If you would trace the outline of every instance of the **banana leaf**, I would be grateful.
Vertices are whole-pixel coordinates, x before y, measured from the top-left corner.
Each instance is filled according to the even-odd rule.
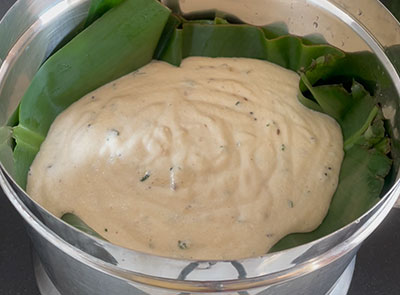
[[[19,110],[19,123],[14,129],[13,135],[16,141],[14,156],[16,164],[16,172],[15,179],[21,186],[25,188],[27,172],[51,124],[57,115],[74,102],[89,92],[148,63],[152,57],[170,13],[168,9],[155,0],[125,0],[121,4],[110,10],[47,60],[35,75],[28,89],[22,98]]]
[[[86,18],[85,27],[87,27],[91,25],[91,24],[111,9],[117,6],[123,1],[126,1],[124,0],[92,0],[87,19]]]
[[[70,213],[66,213],[60,218],[64,221],[74,227],[88,234],[96,237],[103,240],[107,241],[107,240],[91,228],[87,225],[84,221],[74,214]]]
[[[190,56],[225,57],[243,57],[267,60],[274,63],[291,70],[296,71],[309,66],[314,59],[328,54],[342,56],[346,56],[343,52],[329,45],[309,45],[309,42],[297,37],[289,35],[278,37],[270,40],[265,36],[266,32],[263,28],[247,25],[234,25],[219,21],[216,19],[213,24],[208,23],[190,22],[186,22],[180,23],[176,21],[168,23],[166,30],[170,32],[171,37],[169,43],[164,42],[164,46],[158,49],[155,56],[159,59],[178,66],[183,58]]]
[[[308,91],[310,98],[300,93],[304,100],[311,100],[317,102],[321,111],[335,118],[342,128],[345,153],[340,172],[338,187],[332,199],[327,215],[322,223],[315,231],[308,233],[297,233],[288,235],[279,241],[269,252],[274,252],[303,244],[315,240],[331,233],[352,222],[362,215],[378,202],[384,183],[384,179],[388,174],[393,163],[386,155],[390,150],[390,141],[385,131],[382,113],[376,105],[376,101],[361,84],[353,80],[350,90],[345,89],[344,85],[327,85],[313,86],[307,78],[307,74],[311,77],[317,77],[312,71],[318,72],[319,67],[323,68],[326,61],[325,57],[315,62],[309,71],[301,74],[301,81]],[[331,64],[334,59],[328,58]]]
[[[82,31],[90,25],[108,11],[113,8],[119,5],[123,0],[92,0],[91,3],[87,18],[82,21],[81,23],[62,39],[60,43],[57,45],[49,56],[53,55],[54,53],[58,51],[67,44]]]
[[[15,167],[13,159],[13,153],[14,143],[12,139],[12,128],[9,126],[4,126],[0,127],[0,156],[1,162],[3,166],[10,174],[10,175],[14,175],[15,173]]]
[[[383,186],[383,179],[389,171],[391,164],[390,159],[380,152],[376,150],[369,151],[358,146],[345,152],[345,156],[342,165],[339,178],[339,185],[333,198],[329,208],[328,213],[323,222],[315,231],[308,233],[302,233],[290,234],[279,241],[269,252],[279,251],[315,240],[331,233],[337,230],[355,220],[367,211],[379,201],[379,195]]]
[[[149,52],[153,57],[178,66],[184,57],[193,56],[226,57],[247,57],[261,59],[270,61],[301,74],[301,81],[299,85],[299,101],[308,107],[317,111],[326,113],[336,119],[342,128],[345,146],[345,155],[340,172],[338,189],[333,197],[328,214],[319,228],[311,233],[292,234],[282,239],[271,251],[275,251],[299,245],[326,235],[351,222],[359,217],[378,201],[384,182],[384,178],[391,168],[391,161],[386,155],[390,150],[390,141],[385,130],[383,117],[378,105],[380,97],[390,94],[385,90],[390,82],[376,69],[380,67],[379,61],[370,53],[364,52],[348,54],[326,44],[312,45],[309,40],[289,35],[276,37],[265,29],[248,25],[229,24],[222,20],[187,21],[176,16],[165,14],[165,19],[156,26],[152,25],[159,34]],[[71,57],[69,50],[73,51],[82,58],[81,44],[88,42],[80,35],[65,47],[54,55],[61,60],[54,62],[47,61],[37,75],[27,93],[22,100],[18,125],[14,130],[14,135],[18,143],[13,153],[17,164],[17,180],[25,184],[27,171],[55,116],[80,97],[78,93],[86,94],[96,85],[101,86],[106,78],[111,80],[111,74],[103,78],[95,75],[99,68],[91,69],[93,63],[84,63],[79,70],[83,71],[81,76],[93,81],[93,87],[85,87],[81,84],[75,88],[67,89],[60,93],[51,83],[61,88],[64,80],[70,81],[73,71],[64,72],[56,66],[67,62]],[[116,8],[102,16],[88,28],[94,34],[89,36],[93,43],[97,45],[95,31],[103,29],[109,20],[105,20]],[[130,57],[146,64],[150,58],[132,50]],[[101,54],[108,56],[109,52],[100,51],[95,55],[101,60]],[[149,42],[144,34],[139,42]],[[141,1],[137,0],[126,0],[118,8],[128,2]],[[124,58],[115,57],[115,62],[120,59],[124,63]],[[36,88],[45,88],[46,92],[40,91]],[[101,69],[106,69],[107,65],[101,65]],[[52,75],[52,71],[63,77]]]
[[[388,85],[389,81],[381,74],[379,61],[371,53],[365,52],[347,54],[328,45],[312,45],[300,38],[292,36],[283,36],[268,40],[265,34],[267,30],[247,25],[223,25],[187,22],[179,24],[175,23],[175,31],[171,34],[170,43],[163,46],[163,52],[158,54],[160,59],[178,66],[182,59],[188,56],[235,57],[247,57],[268,60],[289,69],[301,72],[299,100],[306,106],[329,115],[336,119],[340,125],[343,133],[345,154],[339,178],[339,184],[332,201],[328,214],[319,228],[311,233],[292,234],[284,238],[271,249],[272,252],[296,246],[319,238],[344,226],[358,218],[379,201],[379,197],[384,184],[384,178],[389,172],[392,162],[386,155],[390,150],[390,142],[385,133],[382,114],[377,106],[377,98]]]

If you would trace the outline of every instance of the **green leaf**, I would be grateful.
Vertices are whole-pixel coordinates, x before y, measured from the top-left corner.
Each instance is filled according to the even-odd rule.
[[[188,21],[178,17],[170,16],[159,5],[147,0],[128,0],[106,13],[66,46],[47,61],[35,77],[21,104],[19,124],[14,130],[17,143],[14,154],[17,165],[17,180],[21,184],[42,140],[55,116],[76,100],[91,90],[148,62],[152,56],[178,66],[186,56],[233,57],[245,57],[263,59],[301,73],[301,81],[299,85],[299,101],[309,108],[326,113],[336,119],[342,128],[345,145],[345,156],[340,173],[339,183],[327,216],[319,228],[315,232],[289,235],[279,242],[272,250],[283,249],[299,245],[330,233],[358,218],[377,202],[386,176],[391,166],[391,161],[386,155],[390,150],[390,141],[386,136],[383,119],[378,106],[379,100],[394,94],[390,91],[391,81],[384,73],[377,58],[370,52],[346,53],[326,44],[314,45],[308,40],[293,36],[276,36],[266,29],[247,25],[232,25],[220,19]],[[124,31],[125,35],[114,38],[115,32]],[[125,14],[122,10],[127,4],[131,10]],[[151,17],[140,19],[147,10]],[[120,16],[126,17],[128,29]],[[76,59],[71,70],[69,62]],[[143,5],[140,9],[132,3]]]
[[[329,45],[310,45],[301,38],[293,36],[283,36],[273,39],[268,39],[265,34],[266,29],[248,25],[234,25],[215,20],[213,25],[208,22],[183,22],[182,27],[175,27],[175,32],[158,55],[159,59],[170,63],[174,65],[179,65],[182,58],[190,56],[225,57],[243,57],[261,59],[267,60],[292,70],[297,71],[305,67],[309,66],[312,61],[318,57],[329,54],[333,55],[344,56],[343,52]]]
[[[312,100],[308,98],[301,92],[299,92],[297,98],[298,96],[299,101],[305,106],[315,111],[322,112],[324,112],[323,111],[320,105],[314,100]]]
[[[310,101],[315,101],[320,107],[322,112],[323,112],[340,122],[349,108],[353,103],[352,98],[352,94],[347,92],[344,88],[339,85],[324,85],[317,87],[313,87],[308,80],[305,74],[301,74],[301,80],[306,86],[314,98]]]
[[[344,150],[348,150],[356,143],[362,140],[363,137],[366,138],[370,135],[366,134],[367,130],[370,130],[372,126],[371,125],[372,122],[376,117],[378,113],[379,109],[375,106],[370,111],[368,115],[368,117],[364,122],[360,129],[358,130],[350,136],[344,141]],[[378,138],[379,141],[382,138]],[[383,126],[383,122],[381,120],[382,124]]]
[[[379,195],[382,189],[384,182],[384,178],[390,170],[391,162],[385,155],[378,151],[374,150],[367,150],[358,145],[356,145],[346,152],[342,165],[339,178],[339,184],[328,211],[328,213],[321,225],[315,231],[308,233],[302,233],[290,234],[279,241],[269,252],[273,252],[282,250],[309,242],[320,238],[331,233],[352,222],[361,216],[379,201]]]
[[[16,179],[23,188],[26,184],[26,175],[34,155],[29,153],[37,151],[51,124],[57,115],[74,102],[89,92],[148,63],[152,58],[159,39],[169,16],[171,12],[155,0],[125,0],[121,4],[110,10],[47,60],[35,75],[27,91],[21,101],[19,113],[19,124],[14,129],[14,133],[17,143],[17,148],[14,156],[18,163],[16,169]]]
[[[192,56],[225,57],[243,57],[263,59],[266,57],[266,52],[264,44],[265,38],[262,30],[256,27],[245,25],[217,25],[193,23],[183,23],[183,45],[182,52],[183,57]]]
[[[117,6],[125,0],[92,0],[87,19],[86,20],[85,24],[85,28],[87,27],[111,9]]]
[[[376,57],[370,53],[359,53],[345,54],[339,50],[328,45],[309,45],[309,42],[293,36],[282,36],[274,38],[269,32],[267,40],[266,30],[246,25],[213,25],[202,22],[184,22],[181,28],[175,26],[175,32],[159,58],[178,66],[182,58],[189,56],[234,57],[248,57],[268,60],[292,70],[302,72],[298,99],[306,106],[314,110],[326,113],[336,119],[342,128],[345,145],[345,156],[340,174],[340,182],[331,204],[328,215],[320,227],[314,232],[291,235],[285,238],[271,250],[274,251],[296,246],[323,236],[334,231],[358,218],[377,202],[384,183],[384,178],[391,168],[391,161],[386,155],[390,149],[390,144],[379,126],[383,126],[383,121],[377,106],[379,95],[385,95],[384,89],[390,84],[385,75],[375,73],[381,67]]]
[[[75,37],[81,32],[104,14],[114,7],[120,4],[123,0],[92,0],[88,15],[89,16],[75,27],[71,32],[66,35],[54,49],[49,56],[53,55],[54,53],[58,51],[67,44]]]
[[[11,176],[15,176],[15,169],[13,155],[13,145],[12,132],[12,128],[8,126],[2,126],[4,127],[0,127],[0,160],[2,164],[6,170]]]
[[[343,57],[324,57],[315,61],[305,73],[301,73],[301,89],[309,94],[307,98],[302,92],[299,96],[303,104],[312,103],[317,103],[323,112],[335,118],[342,128],[345,154],[340,171],[338,187],[334,195],[327,215],[321,225],[314,231],[310,233],[298,233],[289,235],[280,240],[269,252],[282,250],[309,242],[322,237],[335,231],[357,219],[378,202],[384,183],[384,178],[390,171],[392,162],[386,155],[390,150],[390,141],[385,136],[385,131],[382,113],[376,105],[376,98],[372,97],[361,84],[353,80],[350,90],[345,89],[348,79],[342,77],[342,84],[312,86],[310,79],[315,83],[323,81],[339,81],[336,70],[337,64],[342,64]],[[369,77],[367,72],[358,76],[363,80]]]
[[[261,27],[261,30],[262,28],[264,34],[267,39],[274,39],[280,37],[280,36],[289,35],[289,30],[286,23],[282,22],[277,22]]]
[[[154,54],[153,58],[161,60],[169,60],[170,63],[177,66],[179,65],[182,59],[182,55],[181,50],[177,50],[182,48],[181,39],[181,30],[176,29],[182,24],[182,20],[178,17],[172,14],[171,14],[164,29]]]
[[[345,84],[348,84],[347,78],[342,80],[342,84],[336,84],[313,86],[311,80],[316,84],[324,80],[329,80],[328,77],[333,78],[336,72],[332,70],[337,63],[341,63],[342,57],[331,57],[329,58],[317,59],[305,72],[301,73],[301,81],[300,86],[304,98],[305,92],[309,92],[309,96],[307,97],[310,101],[318,103],[322,111],[327,114],[336,119],[342,129],[344,141],[344,146],[345,150],[349,149],[367,130],[378,113],[377,102],[361,84],[353,79],[350,89],[345,89]]]
[[[88,234],[103,240],[107,241],[107,240],[95,231],[84,222],[84,221],[74,214],[70,213],[66,213],[60,218],[64,221],[74,227]]]
[[[159,59],[159,58],[168,45],[172,36],[177,28],[182,24],[182,19],[177,16],[173,14],[171,14],[168,19],[160,38],[156,49],[155,50],[153,58],[155,59]]]

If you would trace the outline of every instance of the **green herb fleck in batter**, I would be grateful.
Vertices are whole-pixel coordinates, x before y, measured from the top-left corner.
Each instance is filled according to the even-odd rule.
[[[183,250],[190,248],[189,247],[189,243],[186,241],[178,240],[178,247]]]
[[[150,176],[150,172],[147,171],[145,174],[140,180],[142,182],[146,181]]]

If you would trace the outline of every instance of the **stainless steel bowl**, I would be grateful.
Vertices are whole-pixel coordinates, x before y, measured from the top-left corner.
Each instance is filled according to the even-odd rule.
[[[259,257],[237,261],[190,261],[164,258],[132,251],[89,236],[76,230],[53,216],[27,196],[11,177],[12,172],[5,155],[0,170],[0,183],[7,196],[24,219],[35,250],[46,272],[61,294],[67,295],[88,294],[238,294],[326,294],[339,289],[338,294],[346,294],[346,285],[335,285],[354,257],[363,240],[380,224],[392,207],[400,193],[400,182],[393,183],[379,203],[357,220],[343,228],[323,238],[301,246]],[[394,140],[395,170],[397,171],[400,162],[397,143],[400,125],[399,106],[400,80],[395,68],[398,62],[395,55],[391,55],[391,49],[400,44],[400,25],[378,1],[372,0],[218,0],[164,0],[165,4],[187,17],[219,13],[228,14],[248,23],[259,25],[284,23],[290,33],[303,36],[310,35],[314,38],[324,37],[329,43],[348,51],[368,50],[376,54],[382,64],[379,70],[393,81],[389,86],[395,95],[385,102],[384,109],[392,127]],[[4,125],[17,106],[30,81],[40,65],[62,39],[70,33],[86,16],[89,8],[89,0],[19,0],[7,14],[0,23],[0,124]]]

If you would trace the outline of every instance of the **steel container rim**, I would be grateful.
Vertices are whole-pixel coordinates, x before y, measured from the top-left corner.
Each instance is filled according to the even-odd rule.
[[[291,268],[277,272],[243,279],[229,280],[218,280],[212,281],[212,288],[218,283],[232,291],[269,285],[293,279],[324,267],[360,246],[362,242],[369,236],[384,219],[396,201],[400,193],[400,179],[396,182],[380,201],[376,205],[354,222],[325,237],[309,243],[314,245],[347,229],[355,224],[366,222],[350,236],[321,255],[316,256],[303,263],[295,265]],[[66,254],[97,270],[119,278],[158,287],[183,291],[204,291],[211,287],[210,282],[173,279],[156,276],[146,273],[141,273],[119,267],[92,256],[70,244],[46,226],[26,205],[17,193],[18,189],[24,191],[16,185],[1,163],[0,166],[0,184],[8,198],[27,224],[37,233]],[[323,9],[331,9],[337,16],[353,27],[374,50],[385,66],[392,78],[396,83],[397,92],[400,93],[400,80],[396,71],[378,43],[363,25],[358,23],[336,5],[329,1],[309,0],[316,5],[322,5],[318,2],[328,3]],[[175,261],[189,264],[190,261],[158,257],[158,261],[168,263]],[[141,253],[130,250],[144,257],[153,257],[153,255]],[[288,250],[284,250],[273,254],[284,255]],[[268,254],[260,258],[260,264]],[[7,18],[8,13],[0,23]]]

